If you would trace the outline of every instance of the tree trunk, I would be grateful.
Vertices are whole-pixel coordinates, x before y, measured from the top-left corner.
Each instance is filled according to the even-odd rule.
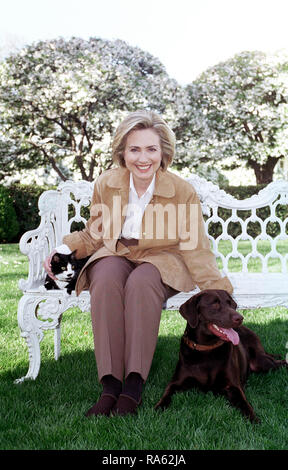
[[[266,162],[262,165],[252,160],[248,160],[247,165],[254,170],[256,178],[256,183],[259,184],[267,184],[272,182],[273,180],[273,175],[274,169],[278,161],[282,156],[278,157],[271,157],[269,156]]]

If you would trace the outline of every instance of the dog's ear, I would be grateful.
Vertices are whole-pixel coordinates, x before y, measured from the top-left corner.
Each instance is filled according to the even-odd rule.
[[[195,295],[180,306],[179,312],[187,321],[192,328],[196,328],[197,327],[199,318],[198,317],[198,304],[200,299],[200,295],[201,293]]]

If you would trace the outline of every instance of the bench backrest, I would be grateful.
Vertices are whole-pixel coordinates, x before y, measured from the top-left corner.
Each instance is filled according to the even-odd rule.
[[[207,232],[220,267],[225,272],[277,272],[288,273],[288,182],[282,180],[276,181],[270,184],[256,195],[244,200],[238,200],[228,194],[217,186],[196,175],[191,175],[187,180],[195,187],[200,199]],[[44,191],[39,200],[39,209],[42,219],[41,223],[46,230],[47,252],[62,242],[63,235],[84,226],[89,216],[89,208],[94,184],[86,181],[74,182],[70,180],[60,184],[57,190]]]

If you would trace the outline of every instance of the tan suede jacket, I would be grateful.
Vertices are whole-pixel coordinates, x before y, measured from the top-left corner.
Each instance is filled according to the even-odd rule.
[[[90,217],[84,230],[71,233],[63,238],[63,243],[67,244],[72,251],[76,250],[77,258],[91,256],[79,276],[76,287],[77,296],[84,289],[88,288],[86,273],[87,266],[96,260],[108,256],[123,256],[135,263],[148,262],[156,266],[160,272],[162,281],[176,290],[188,292],[197,286],[201,289],[223,289],[232,294],[233,288],[227,276],[222,278],[217,266],[215,257],[210,248],[210,243],[204,229],[204,225],[200,203],[195,190],[189,183],[173,173],[159,169],[156,174],[154,194],[144,213],[142,224],[142,231],[138,245],[127,248],[118,241],[125,218],[125,210],[128,204],[129,196],[129,184],[130,172],[125,168],[116,168],[105,172],[96,180],[90,210]]]

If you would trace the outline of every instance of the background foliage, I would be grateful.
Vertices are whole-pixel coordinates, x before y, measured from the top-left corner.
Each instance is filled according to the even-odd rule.
[[[38,213],[38,200],[43,191],[48,189],[52,189],[52,187],[39,186],[33,185],[16,184],[12,184],[6,189],[8,190],[10,199],[13,203],[14,208],[18,223],[18,232],[9,240],[14,241],[18,241],[20,238],[26,231],[34,229],[39,225],[40,221],[40,217]]]
[[[274,168],[279,159],[288,154],[288,62],[286,54],[280,54],[271,55],[256,51],[237,54],[233,58],[209,68],[196,80],[186,87],[187,105],[180,111],[176,128],[177,135],[183,140],[187,154],[192,153],[196,161],[205,162],[218,161],[226,168],[233,169],[243,165],[254,170],[258,184],[272,182]],[[182,161],[177,165],[182,167]]]
[[[13,201],[10,195],[9,190],[2,186],[0,186],[0,241],[1,243],[10,241],[19,234],[19,225],[17,219],[16,212],[13,203]]]
[[[0,66],[0,123],[1,127],[0,140],[0,154],[3,164],[0,170],[0,175],[12,175],[16,170],[37,168],[45,166],[52,168],[62,180],[69,178],[76,169],[82,179],[92,181],[97,174],[111,166],[110,147],[110,138],[124,113],[139,108],[151,108],[165,114],[171,106],[178,87],[177,83],[169,78],[164,68],[158,59],[137,48],[128,46],[124,41],[107,41],[93,38],[88,41],[74,38],[68,41],[62,40],[43,41],[26,47],[19,53],[8,57]]]
[[[223,168],[234,168],[246,166],[253,169],[258,183],[267,183],[272,181],[275,164],[288,154],[288,58],[286,54],[266,54],[258,51],[241,53],[226,61],[211,67],[187,86],[181,86],[169,76],[160,61],[150,54],[121,40],[111,41],[93,38],[87,41],[78,38],[43,41],[24,47],[20,52],[6,58],[0,65],[0,180],[14,175],[19,171],[41,168],[53,170],[60,180],[71,178],[91,181],[104,170],[112,166],[110,143],[116,127],[127,112],[141,108],[152,109],[162,114],[177,135],[177,152],[174,165],[179,169],[186,168],[203,171],[203,166],[212,171],[220,162]]]

